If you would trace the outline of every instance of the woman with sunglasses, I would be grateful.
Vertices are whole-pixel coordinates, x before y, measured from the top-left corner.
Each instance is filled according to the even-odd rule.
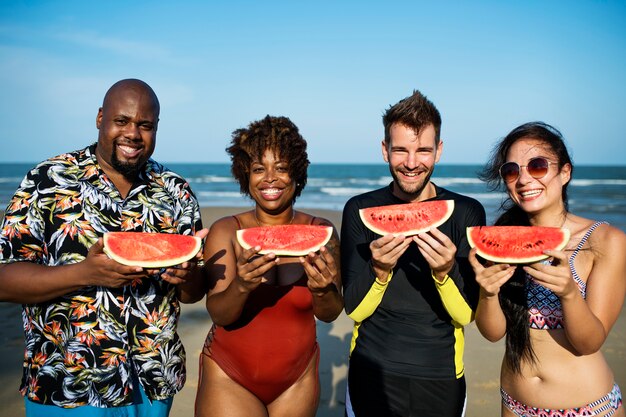
[[[523,225],[565,227],[571,231],[570,241],[562,251],[547,251],[550,260],[529,265],[485,264],[478,261],[475,250],[470,251],[470,260],[481,288],[476,323],[482,335],[493,343],[506,336],[506,348],[501,373],[502,416],[624,416],[620,391],[613,374],[600,350],[621,310],[626,292],[626,234],[604,222],[583,218],[568,211],[567,188],[572,176],[573,166],[560,132],[547,124],[534,122],[518,126],[496,146],[480,177],[494,189],[503,189],[509,194],[496,225]]]

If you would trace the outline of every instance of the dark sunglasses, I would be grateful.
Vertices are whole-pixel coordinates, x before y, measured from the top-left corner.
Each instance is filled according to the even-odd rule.
[[[550,164],[555,164],[542,157],[537,157],[530,160],[527,165],[520,165],[514,162],[507,162],[502,165],[499,170],[500,175],[504,181],[508,183],[516,181],[519,178],[522,167],[526,167],[528,174],[534,178],[537,179],[543,178],[548,172]]]

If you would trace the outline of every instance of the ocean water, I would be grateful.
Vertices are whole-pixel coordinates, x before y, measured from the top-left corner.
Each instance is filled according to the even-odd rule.
[[[298,209],[315,208],[335,210],[342,210],[345,203],[351,196],[388,185],[392,181],[387,165],[382,164],[312,164],[309,169],[308,184],[295,204]],[[577,166],[569,190],[570,210],[575,214],[597,220],[605,220],[626,232],[626,166]],[[240,194],[238,185],[231,177],[229,164],[190,164],[172,163],[165,165],[187,178],[203,207],[220,206],[251,207],[252,201]],[[483,182],[477,179],[476,174],[482,166],[474,165],[449,165],[443,164],[437,166],[432,178],[437,185],[475,198],[483,204],[486,210],[489,224],[494,221],[503,198],[503,194],[489,191]],[[22,164],[0,163],[0,208],[5,208],[26,172],[35,164]]]

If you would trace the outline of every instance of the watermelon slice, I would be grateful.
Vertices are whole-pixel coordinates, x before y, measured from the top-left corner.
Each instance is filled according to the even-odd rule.
[[[333,228],[328,226],[312,225],[283,225],[256,227],[237,230],[236,234],[239,244],[246,250],[252,247],[261,246],[260,254],[273,253],[277,255],[288,256],[303,256],[311,252],[316,252],[329,241],[333,232]]]
[[[410,236],[425,232],[442,224],[450,217],[454,210],[454,200],[436,200],[430,201],[364,208],[359,210],[360,217],[367,228],[380,235],[386,235],[388,234]]]
[[[193,258],[201,248],[201,239],[194,236],[176,234],[135,232],[109,232],[104,234],[104,252],[111,258],[122,264],[132,266],[139,266],[145,268],[161,268],[180,264]]]
[[[570,237],[570,229],[554,227],[530,226],[477,226],[467,228],[467,236],[470,246],[477,249],[477,253],[483,258],[498,263],[508,263],[515,264],[536,262],[549,257],[542,252],[546,250],[562,250],[568,242]]]

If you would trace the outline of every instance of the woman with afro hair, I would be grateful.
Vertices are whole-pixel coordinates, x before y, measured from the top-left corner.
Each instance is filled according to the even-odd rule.
[[[227,148],[232,164],[231,170],[243,193],[254,201],[254,209],[218,220],[211,226],[205,249],[206,274],[209,286],[205,305],[214,322],[201,355],[201,372],[196,402],[196,416],[315,416],[319,401],[319,378],[318,374],[319,348],[316,341],[315,318],[329,323],[337,318],[343,308],[339,262],[339,243],[336,229],[329,221],[294,209],[294,203],[306,185],[308,164],[307,144],[296,127],[288,118],[269,116],[233,133],[231,146]],[[272,253],[261,255],[259,246],[245,250],[237,243],[236,234],[238,229],[291,224],[333,226],[333,235],[329,242],[317,252],[300,257],[278,257]]]

